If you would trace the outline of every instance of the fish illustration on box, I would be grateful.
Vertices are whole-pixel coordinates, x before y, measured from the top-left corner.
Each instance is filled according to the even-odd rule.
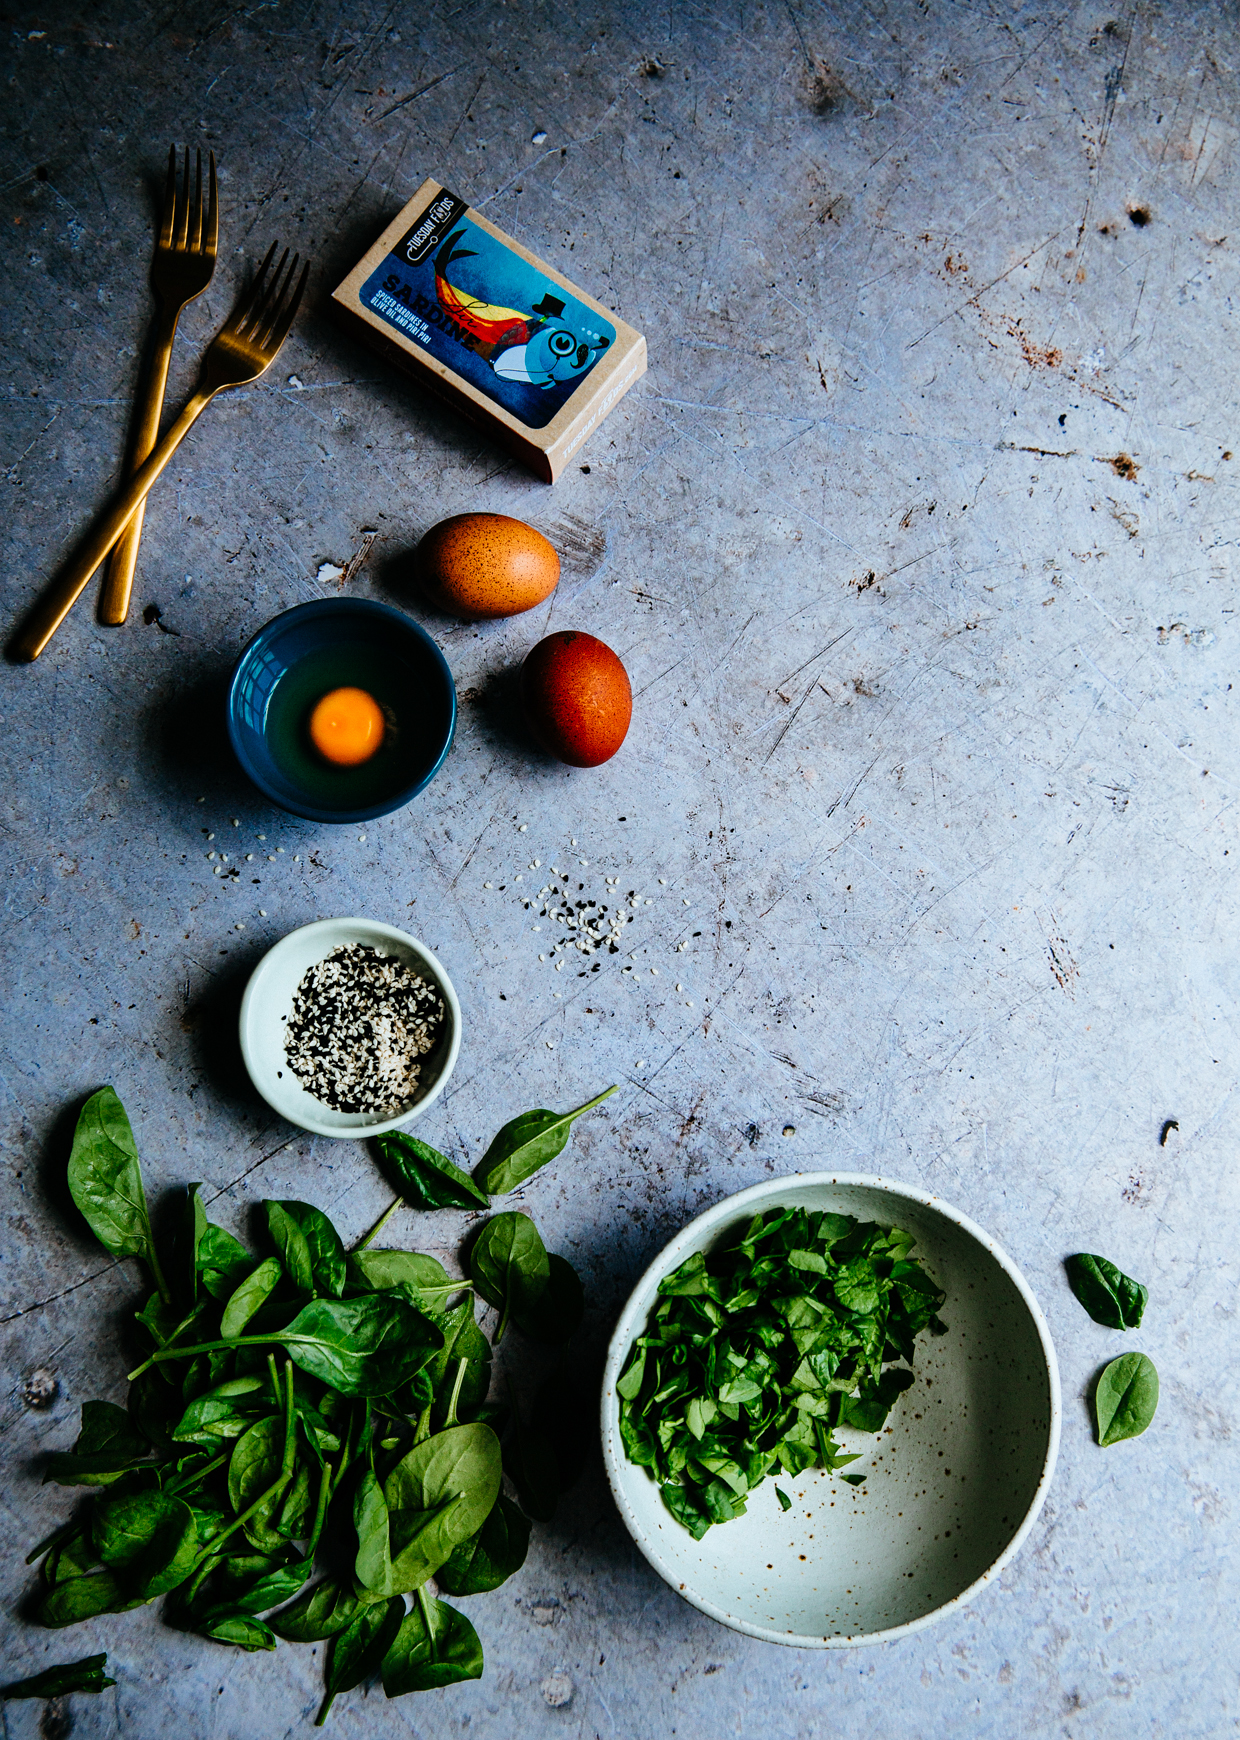
[[[458,229],[445,240],[434,259],[436,294],[442,309],[479,340],[477,354],[484,356],[500,379],[526,383],[545,389],[583,375],[612,340],[602,332],[596,319],[592,329],[576,330],[565,321],[565,300],[546,291],[528,314],[486,302],[451,283],[445,275],[454,262],[476,257],[476,250],[457,246],[465,232]]]
[[[442,190],[360,288],[360,302],[532,429],[544,429],[616,341],[616,326],[561,285],[553,283],[534,263],[473,222],[465,202]]]

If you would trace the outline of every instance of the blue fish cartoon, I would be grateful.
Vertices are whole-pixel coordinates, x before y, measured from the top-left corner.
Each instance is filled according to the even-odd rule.
[[[465,232],[460,228],[447,237],[434,257],[436,296],[444,312],[477,342],[472,347],[501,379],[547,389],[585,373],[609,345],[610,339],[597,330],[578,332],[564,319],[565,303],[547,291],[528,313],[486,302],[448,281],[446,274],[454,262],[477,255],[475,250],[457,247]]]

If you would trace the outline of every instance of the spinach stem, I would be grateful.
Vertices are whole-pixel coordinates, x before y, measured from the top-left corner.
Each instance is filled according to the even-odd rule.
[[[457,1406],[465,1372],[469,1362],[467,1358],[462,1357],[458,1362],[456,1375],[449,1405],[445,1421],[445,1427],[454,1427],[457,1423]]]
[[[429,1598],[424,1585],[420,1585],[416,1592],[417,1597],[422,1614],[432,1661],[438,1661],[438,1656]]]
[[[221,1556],[220,1549],[223,1542],[245,1524],[266,1505],[278,1498],[290,1481],[292,1475],[282,1470],[275,1482],[226,1528],[217,1535],[205,1546],[195,1562],[195,1571],[186,1591],[185,1602],[191,1601],[197,1589]]]
[[[414,1437],[414,1447],[420,1444],[430,1435],[431,1414],[433,1402],[428,1402],[419,1415]]]
[[[334,1691],[326,1694],[315,1721],[315,1726],[324,1726],[335,1696]]]
[[[62,1525],[40,1541],[27,1557],[25,1563],[29,1566],[51,1550],[84,1531],[84,1524],[70,1520]]]
[[[226,1450],[197,1471],[181,1476],[164,1489],[171,1494],[177,1494],[193,1488],[218,1468],[231,1459],[232,1450]]]
[[[160,1265],[148,1219],[147,1224],[147,1246],[146,1257],[161,1298],[165,1304],[172,1304],[172,1296]]]
[[[307,1561],[312,1560],[316,1550],[324,1522],[331,1488],[332,1466],[325,1461],[321,1468],[319,1490],[312,1530],[305,1549],[305,1557]]]
[[[128,1375],[128,1381],[132,1382],[152,1365],[169,1358],[182,1358],[220,1350],[229,1350],[244,1346],[265,1346],[316,1345],[314,1337],[290,1334],[286,1331],[272,1334],[225,1338],[175,1349],[168,1348],[159,1350],[140,1366]]]
[[[358,1243],[352,1247],[352,1252],[357,1252],[366,1248],[375,1239],[402,1204],[402,1198],[398,1196],[390,1205],[375,1224]]]

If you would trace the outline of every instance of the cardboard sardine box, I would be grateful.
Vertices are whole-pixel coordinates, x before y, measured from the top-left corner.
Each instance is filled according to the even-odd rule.
[[[434,180],[427,180],[335,291],[332,299],[345,323],[380,353],[489,430],[545,482],[553,482],[597,424],[646,369],[645,338]]]

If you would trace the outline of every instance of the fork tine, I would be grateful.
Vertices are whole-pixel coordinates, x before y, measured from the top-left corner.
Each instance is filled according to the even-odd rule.
[[[264,280],[276,251],[278,244],[273,242],[249,287],[240,300],[231,318],[226,324],[224,330],[234,334],[239,334],[261,292]]]
[[[290,298],[285,303],[282,310],[277,310],[266,333],[260,340],[260,347],[270,362],[277,354],[287,336],[300,305],[311,265],[308,260],[303,267],[300,276]],[[295,256],[286,285],[286,291],[296,269],[297,261]]]
[[[187,235],[187,249],[192,252],[198,252],[201,246],[203,211],[202,197],[203,187],[201,150],[196,148],[196,165],[194,195],[192,203],[189,208]]]
[[[189,202],[190,180],[189,150],[187,145],[184,149],[184,175],[178,179],[176,215],[174,223],[173,246],[177,251],[185,251]]]
[[[177,167],[177,156],[175,143],[170,149],[158,238],[158,246],[166,248],[171,245],[176,201]]]
[[[218,214],[216,168],[213,150],[209,152],[209,202],[203,240],[203,253],[214,260],[217,252],[218,236]]]
[[[265,321],[274,301],[278,302],[281,284],[289,256],[289,249],[285,248],[273,275],[265,287],[261,296],[254,301],[247,313],[245,323],[246,330],[245,335],[250,342],[255,342],[257,333]]]

